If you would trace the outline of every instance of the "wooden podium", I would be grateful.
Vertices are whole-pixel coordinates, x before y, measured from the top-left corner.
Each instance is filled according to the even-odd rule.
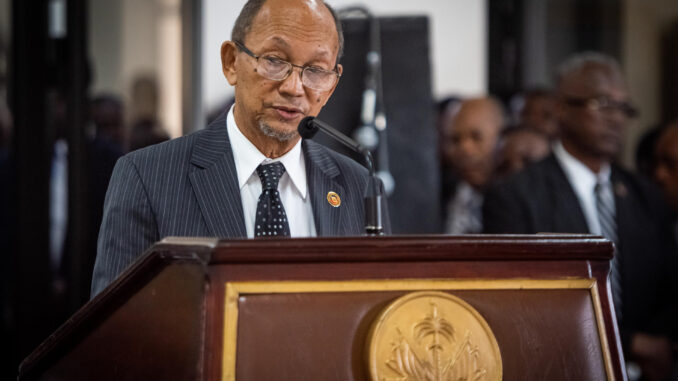
[[[227,240],[168,238],[156,244],[118,280],[79,311],[23,361],[19,371],[19,380],[368,380],[376,366],[385,366],[383,379],[398,379],[398,374],[428,372],[429,379],[441,379],[454,368],[475,369],[477,379],[532,380],[625,380],[620,342],[613,313],[608,277],[612,243],[599,237],[581,235],[477,236],[396,236],[392,237],[260,240]],[[459,338],[464,335],[457,319],[438,312],[438,302],[427,302],[433,312],[414,311],[412,317],[428,323],[417,323],[418,337],[406,338],[410,328],[387,327],[387,317],[397,309],[392,303],[419,295],[423,291],[432,291],[466,308],[483,323],[501,353],[493,374],[481,361],[485,355],[467,329],[464,344]],[[371,344],[382,328],[396,332],[400,339],[387,339],[389,359],[372,361]],[[456,359],[442,360],[443,345],[455,346]]]

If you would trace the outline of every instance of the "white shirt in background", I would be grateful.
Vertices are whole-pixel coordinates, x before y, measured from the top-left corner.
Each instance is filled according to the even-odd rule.
[[[605,183],[610,181],[611,170],[609,164],[604,165],[601,169],[599,173],[595,173],[569,153],[564,147],[560,141],[553,144],[553,153],[563,169],[578,199],[588,225],[590,233],[600,235],[602,234],[597,211],[595,191],[595,187],[598,182]]]

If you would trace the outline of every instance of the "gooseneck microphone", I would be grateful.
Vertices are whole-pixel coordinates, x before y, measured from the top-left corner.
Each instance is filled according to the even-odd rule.
[[[298,126],[298,131],[302,138],[307,139],[313,138],[318,131],[322,130],[324,133],[355,152],[363,156],[367,168],[370,176],[364,198],[365,214],[365,233],[368,235],[383,235],[383,228],[381,215],[382,203],[382,193],[379,178],[376,176],[372,156],[369,150],[350,138],[329,125],[319,120],[312,116],[308,116],[301,120]]]

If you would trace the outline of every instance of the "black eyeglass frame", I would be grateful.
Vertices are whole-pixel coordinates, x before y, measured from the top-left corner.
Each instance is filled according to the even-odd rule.
[[[338,81],[341,76],[341,74],[336,71],[336,64],[333,70],[328,70],[317,67],[311,66],[303,66],[294,64],[288,61],[272,57],[276,60],[286,64],[290,65],[289,69],[286,75],[282,78],[278,80],[265,77],[270,80],[279,81],[283,81],[289,77],[295,67],[301,69],[301,75],[300,77],[304,86],[319,91],[329,91]],[[310,70],[320,71],[328,74],[332,74],[336,76],[336,79],[333,84],[326,89],[317,89],[306,85],[303,80],[304,76],[304,73],[307,69]],[[261,56],[254,53],[250,50],[242,43],[239,41],[233,41],[236,47],[251,57],[257,60],[257,64],[260,58],[265,58],[265,56]]]
[[[588,97],[588,98],[568,96],[561,96],[561,98],[566,104],[578,107],[585,107],[590,110],[595,111],[602,111],[615,110],[623,112],[626,117],[631,118],[637,118],[640,114],[637,108],[627,102],[620,102],[605,96]]]

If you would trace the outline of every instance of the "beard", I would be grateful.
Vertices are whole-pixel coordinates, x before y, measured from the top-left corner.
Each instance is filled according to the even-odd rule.
[[[297,130],[294,130],[287,132],[277,130],[272,127],[266,123],[260,120],[259,125],[260,131],[266,136],[277,140],[280,142],[287,142],[293,139],[298,136]]]

